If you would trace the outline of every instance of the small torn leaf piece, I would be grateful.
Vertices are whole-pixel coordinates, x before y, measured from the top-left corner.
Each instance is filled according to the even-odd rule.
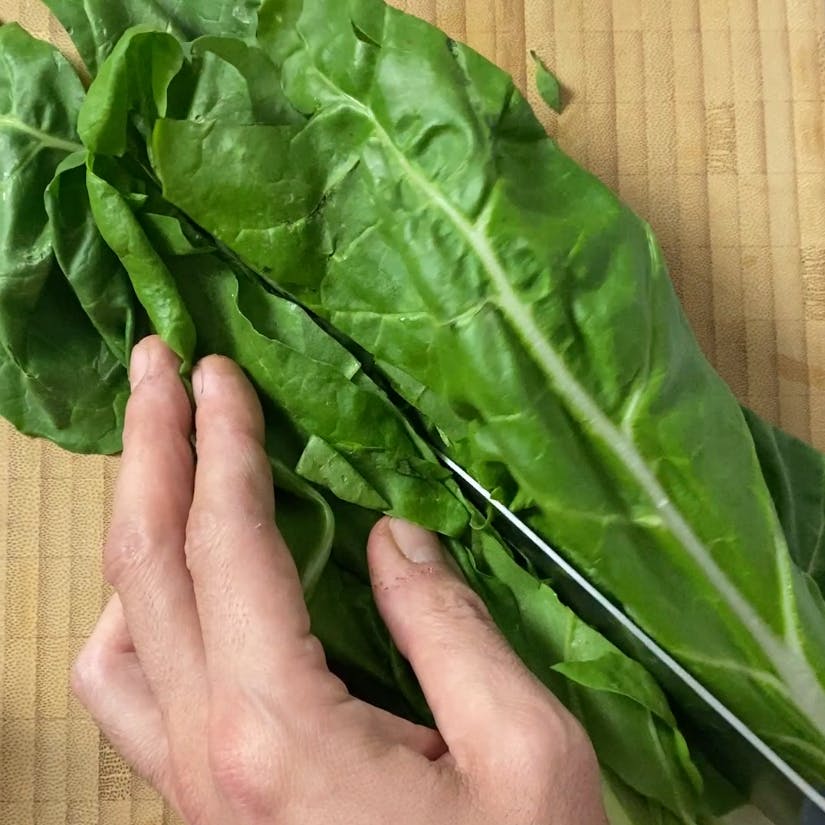
[[[536,85],[539,93],[544,101],[551,109],[557,113],[561,113],[564,107],[562,96],[562,88],[560,83],[556,76],[549,70],[535,51],[531,50],[530,54],[535,63],[536,71]]]

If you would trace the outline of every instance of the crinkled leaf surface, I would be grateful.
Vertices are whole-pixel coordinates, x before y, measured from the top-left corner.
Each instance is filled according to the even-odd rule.
[[[91,163],[87,171],[87,184],[92,212],[102,235],[111,249],[116,253],[132,284],[133,288],[155,331],[160,334],[182,361],[182,371],[186,371],[191,367],[196,341],[195,326],[177,290],[173,276],[168,270],[161,255],[151,244],[145,230],[134,215],[126,198],[115,186],[96,172]]]
[[[153,327],[187,360],[214,350],[236,357],[254,378],[264,403],[276,480],[283,489],[282,530],[293,538],[316,629],[333,663],[359,693],[414,719],[428,718],[420,691],[377,616],[367,582],[363,549],[376,509],[387,509],[456,536],[451,548],[520,654],[583,721],[600,751],[615,823],[704,822],[701,782],[666,701],[651,677],[563,606],[550,589],[517,564],[492,534],[467,530],[468,509],[398,409],[366,372],[389,383],[420,413],[434,438],[565,548],[677,654],[810,775],[821,775],[817,670],[821,670],[821,598],[799,569],[818,567],[815,495],[791,517],[782,493],[817,476],[813,461],[776,436],[781,461],[761,446],[758,422],[750,422],[767,488],[741,413],[693,344],[648,229],[551,143],[505,74],[435,30],[372,1],[270,0],[261,5],[260,47],[232,38],[207,36],[188,46],[176,43],[184,22],[209,13],[209,0],[178,9],[158,3],[141,19],[168,32],[129,31],[89,92],[79,131],[94,156],[68,155],[79,147],[73,125],[82,92],[71,74],[49,102],[68,114],[64,128],[40,107],[20,130],[49,162],[20,189],[31,206],[47,190],[54,249],[73,289],[53,286],[68,320],[112,359],[120,384],[93,379],[79,388],[46,375],[53,394],[40,402],[48,418],[70,403],[77,412],[68,431],[28,428],[76,449],[105,449],[114,437],[98,432],[80,397],[96,387],[114,410],[123,408],[124,358],[134,337]],[[56,1],[97,55],[112,52],[93,6]],[[17,366],[29,343],[18,335],[2,364]],[[259,279],[298,298],[326,319],[324,325]],[[235,30],[194,24],[185,37]],[[791,563],[768,492],[773,496],[796,566]],[[34,48],[20,59],[40,66],[41,52]],[[1,411],[22,427],[13,403]],[[72,371],[64,348],[52,358]]]
[[[90,72],[94,75],[112,51],[123,33],[131,27],[142,24],[161,31],[168,31],[183,40],[192,40],[203,35],[231,35],[241,38],[251,38],[255,33],[259,0],[235,0],[228,2],[220,0],[98,0],[45,0],[46,4],[67,30]]]
[[[45,203],[50,222],[51,240],[57,261],[70,283],[79,301],[98,333],[124,368],[128,365],[128,358],[136,333],[136,326],[143,326],[128,277],[116,256],[104,240],[95,222],[86,186],[86,158],[84,153],[78,152],[66,158],[57,169],[55,176],[46,190]]]
[[[372,382],[360,373],[360,365],[344,348],[319,328],[302,309],[282,298],[268,293],[262,286],[237,274],[213,257],[181,261],[176,270],[178,285],[199,329],[202,351],[228,355],[246,369],[262,395],[277,402],[305,434],[306,442],[296,471],[353,503],[401,516],[449,534],[461,533],[469,517],[465,506],[444,483],[445,473],[436,460],[424,461],[398,412]]]
[[[44,196],[61,163],[81,149],[74,127],[84,92],[70,64],[53,47],[32,38],[14,23],[0,27],[0,199],[3,205],[0,211],[0,412],[25,433],[46,437],[65,447],[78,451],[117,452],[128,384],[117,346],[109,348],[80,304],[56,258],[53,242],[56,238],[61,261],[78,269],[83,261],[96,264],[102,251],[93,231],[68,232],[69,220],[88,227],[88,204],[81,192],[69,197],[68,207],[75,215],[60,226],[50,227]]]
[[[78,133],[89,152],[119,156],[126,152],[129,126],[136,123],[145,137],[155,120],[166,113],[168,89],[171,81],[179,72],[183,63],[182,45],[173,36],[160,34],[144,26],[138,26],[128,31],[118,42],[113,54],[113,59],[107,62],[91,85],[78,118]],[[128,120],[136,108],[135,116]]]
[[[265,290],[260,283],[211,254],[196,255],[185,249],[182,255],[165,256],[165,267],[174,273],[182,298],[198,329],[201,352],[220,352],[235,358],[249,372],[263,397],[287,413],[297,430],[298,473],[322,441],[326,457],[332,441],[373,478],[374,488],[362,476],[356,485],[348,475],[346,497],[377,508],[375,486],[393,503],[394,511],[447,533],[460,532],[466,523],[467,510],[443,484],[444,472],[416,450],[396,411],[363,373],[360,363],[295,304]],[[548,587],[538,584],[511,560],[503,569],[518,583],[509,598],[492,584],[481,589],[512,639],[520,639],[524,623],[510,622],[504,605],[523,598],[524,608],[547,633],[556,632],[554,651],[538,630],[528,664],[547,675],[550,662],[561,667],[570,657],[584,673],[555,678],[570,689],[561,695],[575,708],[602,747],[602,758],[638,789],[683,811],[696,804],[699,782],[662,695],[643,669],[624,657],[560,605]],[[363,557],[367,531],[375,516],[348,542],[339,522],[331,561],[321,550],[311,549],[307,560],[299,550],[299,570],[311,569],[313,624],[337,667],[359,691],[388,707],[418,708],[416,718],[425,717],[420,691],[386,635],[372,603]],[[510,555],[488,535],[479,546],[504,566]],[[359,523],[355,507],[344,511],[347,524]],[[313,478],[337,493],[336,483],[319,475]]]
[[[453,432],[443,446],[486,484],[532,504],[530,519],[772,744],[812,776],[825,776],[825,615],[802,575],[793,565],[742,414],[733,396],[703,358],[684,319],[650,230],[553,144],[506,75],[435,29],[375,2],[306,2],[262,5],[259,39],[283,70],[285,90],[297,109],[312,115],[304,127],[212,125],[160,119],[153,132],[152,161],[168,198],[265,275],[328,319],[343,334],[430,394],[430,412],[448,409],[448,417],[428,420],[434,437]],[[239,170],[260,183],[261,198],[239,191]]]
[[[470,584],[484,598],[494,618],[522,659],[578,717],[590,735],[602,762],[622,777],[623,781],[649,798],[660,800],[669,810],[688,820],[698,811],[702,783],[674,718],[657,684],[643,667],[620,652],[561,603],[551,589],[516,564],[489,533],[477,533],[471,549],[454,551]],[[627,760],[625,747],[631,739],[647,754],[644,759]]]

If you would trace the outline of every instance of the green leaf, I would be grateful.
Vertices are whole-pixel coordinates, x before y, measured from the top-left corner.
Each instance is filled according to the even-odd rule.
[[[535,65],[536,76],[535,78],[538,91],[543,100],[551,109],[557,113],[561,113],[564,107],[562,99],[562,88],[557,78],[547,67],[535,51],[531,51],[531,56]]]
[[[637,793],[612,772],[607,770],[602,773],[603,800],[608,819],[611,825],[706,825],[711,825],[708,820],[693,817],[683,818],[676,815],[649,799]]]
[[[281,533],[295,560],[305,597],[311,599],[323,575],[330,557],[335,533],[335,520],[329,504],[315,488],[305,482],[275,456],[271,456],[271,462],[278,500],[276,520]]]
[[[160,255],[151,244],[123,195],[110,183],[95,172],[95,165],[92,161],[87,170],[87,184],[92,212],[103,237],[117,256],[130,278],[132,286],[154,329],[182,360],[181,372],[186,373],[192,366],[197,334],[192,319],[181,299],[172,276]]]
[[[174,266],[177,285],[197,326],[201,351],[228,355],[245,368],[261,393],[285,411],[307,441],[315,437],[297,468],[311,480],[322,481],[345,499],[382,507],[389,513],[415,521],[448,534],[459,534],[468,522],[467,508],[445,484],[442,466],[421,454],[403,419],[376,386],[359,374],[360,364],[296,305],[271,293],[247,277],[240,276],[213,256],[179,259]],[[347,483],[360,485],[358,490],[348,489],[340,470],[345,465]],[[332,452],[339,454],[338,464],[330,462]],[[326,444],[326,453],[320,457],[321,444]]]
[[[130,126],[134,126],[146,135],[157,118],[165,115],[170,84],[183,66],[183,51],[179,42],[171,35],[159,33],[142,26],[129,30],[119,42],[91,85],[78,118],[78,131],[84,144],[91,153],[103,155],[122,156],[127,150]]]
[[[47,188],[45,204],[49,218],[52,243],[56,258],[85,312],[117,360],[126,368],[136,330],[135,297],[126,272],[101,235],[95,222],[86,188],[86,152],[78,152],[66,158],[57,168],[55,176]]]
[[[475,534],[471,551],[453,549],[467,580],[486,602],[493,617],[513,647],[530,669],[577,715],[594,743],[600,761],[640,794],[656,800],[681,817],[689,819],[698,808],[702,782],[661,690],[641,665],[625,656],[560,602],[551,589],[520,567],[488,532]]]
[[[233,38],[223,37],[202,37],[190,45],[191,69],[178,78],[175,85],[176,104],[186,106],[185,114],[178,109],[172,116],[180,119],[209,120],[228,118],[237,125],[248,124],[285,124],[301,122],[303,117],[294,110],[284,94],[278,69],[263,50]]]
[[[810,775],[825,775],[825,615],[790,558],[739,406],[703,358],[682,314],[650,230],[557,148],[504,74],[426,24],[375,4],[336,4],[306,0],[293,15],[292,33],[266,29],[268,6],[262,8],[262,41],[283,66],[285,91],[296,107],[313,114],[304,128],[253,128],[158,121],[152,158],[167,197],[259,270],[322,315],[380,362],[408,375],[452,414],[429,422],[435,438],[462,418],[467,431],[448,451],[490,487],[534,505],[532,521],[753,727]],[[261,182],[259,199],[230,185],[242,162],[246,177]],[[351,25],[357,10],[370,41],[359,38]],[[801,760],[796,740],[808,744],[810,756]]]
[[[415,719],[429,718],[419,687],[379,620],[369,590],[363,546],[379,508],[454,536],[450,549],[525,662],[584,722],[605,768],[615,822],[697,822],[722,792],[702,781],[674,716],[652,677],[580,619],[504,548],[484,518],[466,505],[423,437],[425,433],[551,539],[770,743],[815,781],[825,778],[825,603],[811,576],[821,577],[822,460],[741,413],[733,397],[703,359],[686,325],[649,228],[557,149],[506,75],[444,34],[375,0],[263,0],[257,43],[213,35],[183,45],[177,38],[194,18],[188,37],[222,30],[212,24],[225,13],[200,0],[170,18],[163,0],[140,23],[165,15],[164,33],[132,28],[114,49],[94,28],[106,17],[96,6],[56,0],[95,59],[111,52],[78,116],[83,91],[66,66],[25,36],[0,76],[0,127],[2,184],[12,196],[13,215],[0,215],[0,410],[22,427],[78,449],[106,449],[119,441],[125,385],[123,364],[133,341],[152,326],[182,355],[185,370],[197,356],[219,351],[242,363],[262,396],[275,478],[284,489],[278,520],[295,549],[314,624],[334,665],[361,694]],[[136,0],[109,14],[122,20],[144,6]],[[682,702],[678,718],[702,722],[692,703]],[[77,117],[88,157],[73,130]]]
[[[166,31],[183,40],[192,40],[203,35],[231,35],[243,38],[255,36],[259,0],[238,0],[228,3],[218,0],[123,0],[114,3],[109,0],[46,0],[46,4],[67,30],[89,71],[95,75],[124,33],[133,26],[142,25],[161,31]]]
[[[198,255],[213,251],[214,247],[206,239],[199,237],[191,232],[187,233],[177,218],[171,215],[145,212],[137,216],[150,244],[163,257],[177,256]]]
[[[820,591],[825,592],[825,456],[802,441],[765,422],[749,410],[745,410],[745,415],[755,446],[765,481],[771,494],[792,556],[798,568],[815,581]]]
[[[0,198],[5,206],[0,211],[0,413],[26,434],[42,436],[76,452],[117,452],[128,384],[116,347],[111,350],[82,308],[56,258],[53,243],[57,243],[61,260],[92,263],[99,260],[100,249],[84,230],[71,237],[64,226],[51,228],[43,196],[63,161],[80,148],[74,126],[84,91],[70,64],[55,49],[32,38],[15,24],[0,26]],[[87,225],[86,202],[75,193],[64,193],[79,225]]]
[[[322,439],[312,434],[296,468],[299,475],[308,480],[321,485],[343,500],[369,509],[380,510],[387,510],[390,505],[345,458]]]
[[[336,4],[309,0],[294,6],[273,35],[264,3],[260,36],[276,64],[283,63],[284,89],[296,107],[313,115],[304,128],[253,128],[158,121],[153,141],[155,170],[169,199],[282,288],[288,290],[383,364],[408,375],[429,392],[430,412],[449,408],[449,416],[429,420],[434,439],[463,419],[466,435],[450,442],[449,452],[485,483],[518,501],[534,503],[532,521],[745,720],[811,776],[825,776],[825,618],[821,604],[793,565],[737,402],[702,356],[690,332],[649,229],[555,146],[506,76],[432,27],[389,9],[377,15],[374,4]],[[232,186],[242,162],[246,177],[260,182],[261,200]],[[364,18],[369,43],[353,30],[354,9]],[[809,756],[802,758],[795,742],[806,742]]]

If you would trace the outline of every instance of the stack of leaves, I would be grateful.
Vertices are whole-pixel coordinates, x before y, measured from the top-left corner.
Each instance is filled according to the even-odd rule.
[[[449,454],[558,547],[674,656],[812,782],[825,782],[825,459],[742,409],[700,353],[680,308],[650,228],[555,146],[507,74],[430,25],[371,0],[196,0],[183,4],[169,0],[48,0],[73,38],[93,79],[87,91],[63,56],[11,24],[0,29],[0,413],[20,429],[80,452],[114,453],[120,448],[130,349],[140,337],[156,331],[182,357],[184,377],[197,357],[217,351],[238,361],[254,381],[267,415],[269,450],[279,491],[279,522],[297,557],[316,633],[353,692],[413,719],[429,718],[419,687],[375,613],[365,565],[365,536],[382,512],[436,529],[522,658],[583,722],[600,755],[609,814],[615,823],[706,823],[747,797],[753,778],[746,760],[718,759],[717,736],[704,708],[676,690],[669,699],[645,666],[584,621],[461,494],[434,451]]]

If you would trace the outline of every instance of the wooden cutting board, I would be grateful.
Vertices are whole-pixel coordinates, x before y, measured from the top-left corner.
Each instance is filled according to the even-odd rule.
[[[564,148],[624,197],[656,229],[687,312],[703,348],[739,397],[770,419],[825,450],[825,2],[815,0],[407,0],[407,10],[431,20],[513,72]],[[124,768],[67,690],[67,667],[94,624],[106,594],[99,572],[99,558],[117,465],[114,459],[72,457],[50,445],[25,439],[0,423],[0,825],[156,825],[173,821],[153,794]],[[526,54],[534,48],[557,73],[569,92],[570,105],[560,119],[546,110],[536,96]],[[66,37],[37,0],[0,0],[0,21],[17,20],[35,34],[65,46]]]

